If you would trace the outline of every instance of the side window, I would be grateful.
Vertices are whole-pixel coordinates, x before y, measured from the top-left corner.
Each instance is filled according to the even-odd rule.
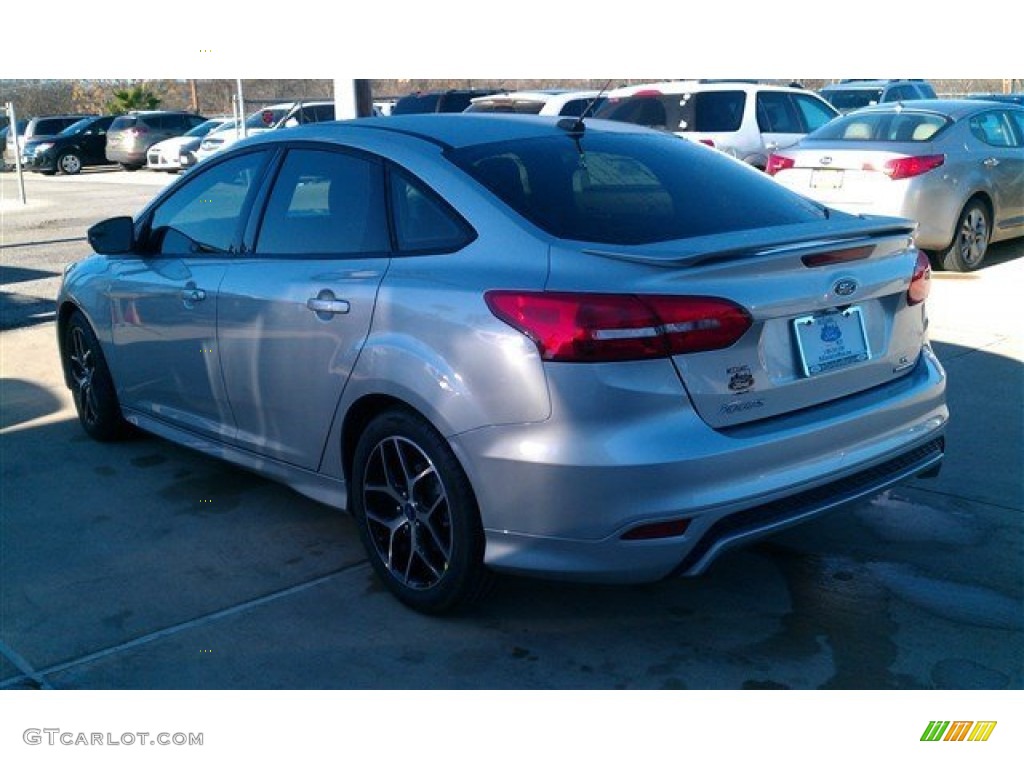
[[[996,147],[1009,147],[1014,145],[1014,138],[1004,112],[1000,111],[989,111],[971,118],[969,123],[972,134],[978,139],[986,144]]]
[[[1017,132],[1017,142],[1015,146],[1024,147],[1024,111],[1018,110],[1013,110],[1009,112],[1009,114],[1015,124]]]
[[[369,159],[334,151],[297,149],[288,153],[269,198],[256,245],[256,253],[291,255],[298,254],[354,254],[382,253],[390,251],[384,197],[383,171],[379,163]]]
[[[803,121],[806,132],[811,132],[831,121],[836,115],[819,101],[813,97],[805,95],[793,94],[792,97]]]
[[[783,92],[767,92],[757,93],[757,120],[760,131],[768,133],[803,133],[799,119],[788,94]]]
[[[161,254],[231,253],[243,224],[241,220],[248,198],[259,178],[266,156],[265,152],[251,152],[221,163],[198,175],[174,193],[155,210],[149,225],[148,252]]]
[[[474,233],[448,205],[404,172],[392,169],[390,176],[390,193],[398,250],[405,252],[451,252],[463,247],[473,239]]]

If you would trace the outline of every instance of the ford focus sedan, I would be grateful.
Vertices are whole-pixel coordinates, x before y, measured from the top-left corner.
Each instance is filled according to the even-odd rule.
[[[876,493],[907,478],[936,472],[944,453],[945,376],[926,339],[929,263],[912,242],[913,222],[832,212],[709,148],[624,123],[526,117],[428,115],[326,123],[246,139],[178,180],[135,217],[102,221],[88,232],[95,254],[68,267],[58,299],[58,332],[64,373],[85,431],[98,440],[116,439],[131,425],[279,480],[304,494],[352,513],[376,574],[402,602],[422,612],[442,613],[464,608],[484,595],[494,571],[616,584],[700,574],[726,549]]]

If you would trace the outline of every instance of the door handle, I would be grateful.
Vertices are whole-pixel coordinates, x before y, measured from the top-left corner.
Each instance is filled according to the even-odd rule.
[[[331,291],[321,291],[317,297],[308,299],[306,305],[308,309],[320,315],[347,314],[350,310],[350,305],[348,301],[337,299]]]
[[[203,301],[206,297],[206,293],[204,290],[196,288],[187,288],[182,290],[181,295],[184,302],[196,302]]]
[[[983,160],[983,165],[990,168],[996,167],[1000,162],[997,158],[991,157]]]

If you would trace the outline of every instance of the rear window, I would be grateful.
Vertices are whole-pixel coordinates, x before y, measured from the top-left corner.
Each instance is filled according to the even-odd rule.
[[[392,110],[392,115],[431,113],[437,111],[438,102],[440,97],[438,94],[414,94],[400,98]]]
[[[671,136],[598,133],[590,130],[577,141],[569,135],[494,143],[448,151],[449,159],[536,226],[559,238],[610,244],[640,244],[820,220],[823,208],[781,187],[769,177],[708,150]]]
[[[137,118],[134,116],[122,116],[115,119],[111,126],[110,131],[116,131],[125,130],[136,126]]]
[[[882,95],[882,88],[875,89],[860,89],[823,91],[822,95],[836,108],[843,111],[848,111],[880,103]]]
[[[675,132],[733,132],[738,130],[743,118],[746,95],[743,91],[704,91],[695,93],[667,94],[644,92],[623,98],[609,98],[595,115],[600,118],[622,121]]]
[[[857,113],[838,118],[812,133],[808,138],[832,140],[904,142],[923,142],[933,140],[941,130],[952,122],[948,118],[933,113],[887,112]]]
[[[544,105],[541,101],[533,101],[504,99],[502,100],[491,100],[472,103],[466,108],[465,112],[478,113],[526,114],[538,115]]]

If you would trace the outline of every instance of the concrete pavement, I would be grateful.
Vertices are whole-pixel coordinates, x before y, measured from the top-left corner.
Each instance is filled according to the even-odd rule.
[[[403,608],[375,581],[348,517],[258,477],[147,436],[115,445],[96,444],[82,434],[60,378],[53,324],[48,319],[0,335],[0,688],[894,688],[1021,688],[1024,609],[1021,560],[1024,351],[1017,293],[1024,280],[1024,241],[995,247],[995,264],[971,276],[939,275],[930,300],[931,334],[949,373],[951,414],[947,463],[940,478],[913,482],[854,510],[824,518],[725,557],[703,578],[630,588],[590,587],[505,578],[477,613],[456,619],[427,619]]]

